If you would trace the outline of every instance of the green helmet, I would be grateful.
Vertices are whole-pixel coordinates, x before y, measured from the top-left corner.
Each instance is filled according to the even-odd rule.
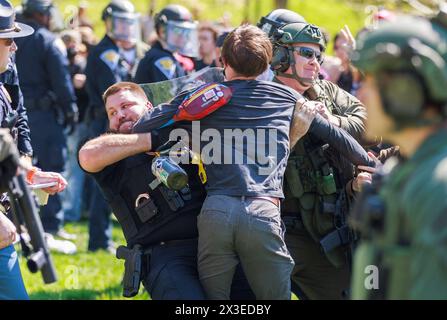
[[[296,72],[294,67],[293,69],[293,75],[285,74],[284,72],[289,69],[290,66],[295,64],[295,61],[293,53],[293,44],[298,43],[311,43],[319,45],[322,53],[327,48],[323,34],[318,26],[307,23],[297,22],[299,23],[293,23],[287,24],[278,29],[273,36],[273,56],[271,64],[271,67],[275,74],[285,77],[293,78],[304,83],[311,83],[316,79],[301,78]]]
[[[319,45],[322,52],[326,49],[326,45],[323,34],[318,26],[312,24],[306,23],[298,22],[296,23],[287,24],[280,28],[278,30],[275,41],[279,45],[290,45],[294,43],[313,43]]]
[[[447,12],[444,7],[437,16],[431,19],[411,16],[400,16],[395,21],[383,24],[377,29],[362,35],[357,42],[357,49],[352,53],[351,60],[355,66],[377,78],[377,82],[385,110],[398,121],[413,121],[419,117],[424,106],[428,104],[439,106],[442,114],[446,115],[447,95]]]

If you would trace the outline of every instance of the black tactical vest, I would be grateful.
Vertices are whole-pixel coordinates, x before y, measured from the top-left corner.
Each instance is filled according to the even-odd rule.
[[[189,177],[189,186],[178,192],[169,189],[161,183],[153,190],[148,186],[155,178],[150,170],[153,157],[145,154],[141,154],[120,161],[115,168],[108,175],[114,177],[103,179],[95,176],[113,212],[121,226],[128,245],[132,246],[136,243],[143,245],[150,245],[164,241],[186,239],[197,237],[196,217],[199,213],[205,196],[204,188],[198,177],[196,166],[192,165],[183,166]]]

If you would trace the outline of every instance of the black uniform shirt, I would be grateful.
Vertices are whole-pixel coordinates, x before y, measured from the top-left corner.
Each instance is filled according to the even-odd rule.
[[[123,228],[124,234],[129,245],[137,243],[145,245],[154,244],[164,241],[196,238],[197,234],[196,217],[199,213],[205,196],[205,190],[198,177],[196,165],[189,165],[183,166],[189,177],[189,187],[191,191],[191,200],[185,202],[185,206],[173,212],[158,188],[151,190],[149,185],[155,178],[151,170],[151,166],[153,157],[146,154],[140,154],[122,160],[105,168],[101,171],[92,175],[100,187],[106,200]],[[138,216],[135,209],[135,202],[138,196],[144,193],[148,193],[158,209],[157,215],[150,220],[143,223]],[[129,221],[136,226],[136,233],[128,233],[125,226]],[[160,132],[169,133],[169,130],[160,130]]]

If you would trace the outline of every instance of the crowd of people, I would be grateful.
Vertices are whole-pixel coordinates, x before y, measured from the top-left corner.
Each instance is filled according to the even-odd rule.
[[[43,190],[52,195],[39,210],[49,249],[68,254],[76,253],[75,234],[67,233],[63,223],[88,218],[89,229],[88,251],[105,250],[127,260],[131,251],[142,259],[138,268],[127,262],[123,282],[125,296],[136,295],[141,281],[152,299],[290,299],[292,291],[299,299],[447,298],[445,231],[447,188],[445,127],[447,72],[447,13],[442,7],[439,14],[429,18],[402,16],[382,9],[377,15],[379,27],[362,29],[355,38],[347,25],[332,40],[334,56],[326,55],[330,40],[326,31],[292,10],[276,9],[260,18],[257,25],[244,24],[232,29],[211,21],[197,23],[188,8],[173,3],[156,12],[151,6],[148,16],[142,18],[130,0],[112,0],[101,13],[106,32],[97,40],[84,1],[69,28],[61,30],[52,0],[28,0],[15,10],[7,0],[0,1],[6,14],[0,17],[0,94],[2,127],[9,128],[16,142],[19,156],[28,163],[28,184],[56,182]],[[27,299],[13,245],[16,230],[7,217],[7,210],[0,206],[0,298]],[[152,83],[170,80],[174,88],[178,78],[222,68],[214,83],[191,83],[174,92],[166,92],[167,100],[157,106],[152,100]],[[122,228],[127,245],[117,250],[110,236],[112,212]],[[381,283],[365,287],[365,267],[378,266]],[[173,162],[173,151],[180,143],[188,156]],[[18,159],[1,166],[1,180],[6,181],[6,169],[19,165]],[[3,263],[15,255],[15,263]]]

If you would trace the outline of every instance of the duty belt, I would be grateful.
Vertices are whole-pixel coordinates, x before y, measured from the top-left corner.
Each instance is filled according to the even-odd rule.
[[[125,260],[125,268],[123,280],[123,297],[132,297],[138,294],[141,280],[144,273],[142,268],[144,260],[147,268],[150,266],[150,259],[153,249],[158,246],[171,246],[197,241],[197,237],[192,239],[187,239],[163,241],[156,244],[143,247],[139,244],[135,244],[131,249],[125,246],[118,246],[116,253],[116,258]]]

